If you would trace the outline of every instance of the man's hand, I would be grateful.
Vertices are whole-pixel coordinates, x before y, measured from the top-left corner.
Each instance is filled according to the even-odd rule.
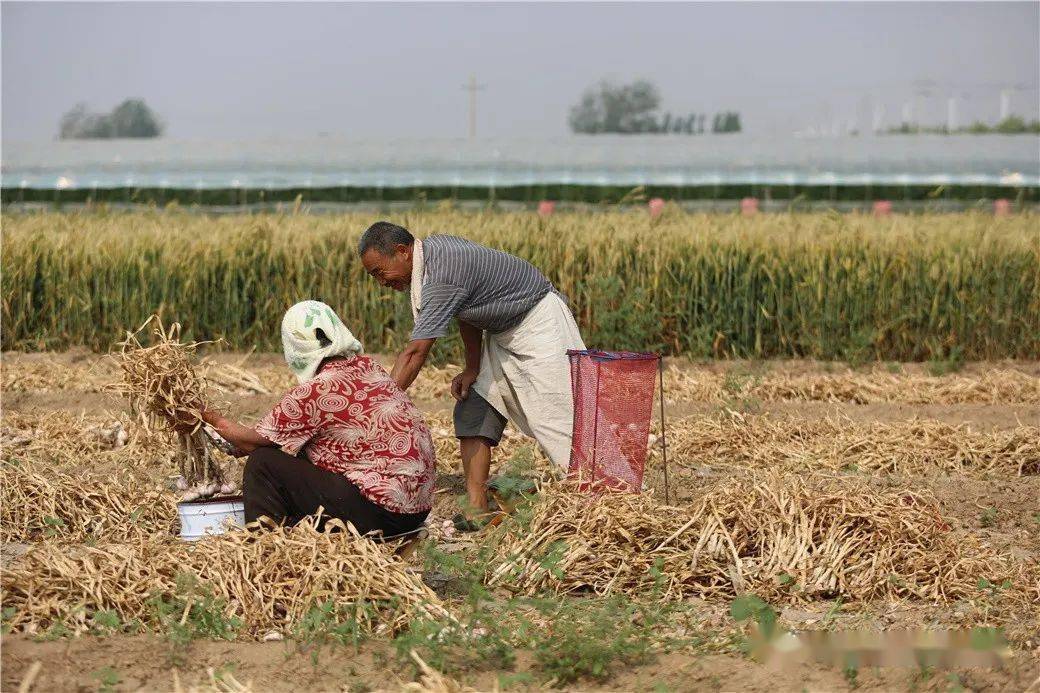
[[[468,396],[471,385],[478,379],[479,372],[471,369],[465,369],[453,378],[451,385],[451,392],[454,398],[458,401],[462,401]]]

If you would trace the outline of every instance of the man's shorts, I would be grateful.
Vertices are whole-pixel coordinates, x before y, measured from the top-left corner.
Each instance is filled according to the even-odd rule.
[[[507,419],[502,415],[471,387],[467,396],[464,400],[456,402],[453,415],[456,438],[482,437],[487,439],[493,446],[497,446],[502,437]]]

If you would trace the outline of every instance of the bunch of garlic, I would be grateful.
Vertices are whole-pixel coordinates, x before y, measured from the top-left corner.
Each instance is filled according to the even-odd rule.
[[[175,484],[176,489],[181,492],[181,502],[190,502],[200,500],[204,500],[219,495],[224,496],[234,494],[237,490],[234,484],[213,482],[209,483],[201,483],[193,487],[190,486],[185,478],[182,476],[176,479]]]

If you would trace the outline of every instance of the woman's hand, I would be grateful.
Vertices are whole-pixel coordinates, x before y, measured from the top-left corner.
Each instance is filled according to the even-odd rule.
[[[218,412],[211,410],[206,410],[203,414],[203,421],[208,424],[223,438],[237,449],[241,456],[247,455],[260,447],[276,446],[276,444],[260,434],[253,429],[226,418]]]
[[[176,418],[172,418],[172,427],[175,432],[182,435],[192,433],[199,425],[200,419],[185,412],[179,412]]]
[[[454,398],[458,401],[462,401],[468,396],[470,388],[477,379],[480,371],[472,369],[465,369],[453,378],[451,385],[451,392]]]

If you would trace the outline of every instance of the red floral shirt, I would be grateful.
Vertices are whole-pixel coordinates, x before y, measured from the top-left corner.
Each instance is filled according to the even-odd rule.
[[[354,358],[326,363],[314,378],[292,389],[254,429],[293,456],[305,448],[306,457],[318,467],[341,474],[354,483],[365,497],[392,512],[415,513],[431,510],[435,475],[435,454],[430,432],[420,412],[384,369],[368,356],[360,355]]]

